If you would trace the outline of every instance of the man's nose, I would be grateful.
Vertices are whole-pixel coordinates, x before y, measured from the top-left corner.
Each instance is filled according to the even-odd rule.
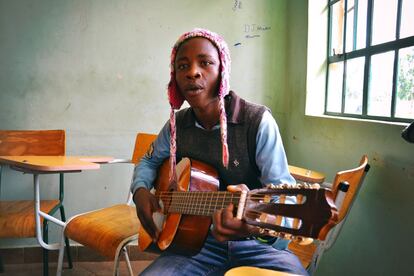
[[[190,78],[200,78],[201,76],[200,67],[195,64],[193,64],[188,71],[187,77]]]

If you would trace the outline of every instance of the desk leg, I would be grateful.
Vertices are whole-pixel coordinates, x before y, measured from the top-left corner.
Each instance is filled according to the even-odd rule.
[[[44,217],[44,219],[47,219],[63,227],[65,226],[65,223],[48,214],[45,213],[40,210],[40,191],[39,174],[34,174],[34,187],[35,209],[35,214],[36,232],[36,236],[39,243],[42,247],[48,250],[57,250],[60,248],[60,244],[56,243],[57,244],[47,244],[49,243],[44,242],[42,232],[42,225],[40,221],[40,216]]]

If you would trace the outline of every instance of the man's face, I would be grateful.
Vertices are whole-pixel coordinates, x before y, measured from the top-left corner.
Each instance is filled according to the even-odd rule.
[[[217,98],[218,93],[220,61],[216,47],[206,38],[196,37],[186,41],[180,46],[176,56],[175,65],[175,78],[180,92],[190,105],[194,108],[201,108]]]

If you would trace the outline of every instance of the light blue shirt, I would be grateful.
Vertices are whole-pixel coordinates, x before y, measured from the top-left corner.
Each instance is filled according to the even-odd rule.
[[[287,160],[282,141],[277,123],[268,110],[263,113],[256,137],[256,150],[255,157],[257,166],[261,172],[260,181],[263,185],[271,183],[276,185],[284,183],[289,184],[295,184],[294,178],[290,175]],[[164,160],[170,156],[170,126],[168,121],[161,130],[157,138],[153,144],[153,150],[150,157],[146,155],[144,156],[134,170],[133,180],[131,186],[131,192],[133,193],[139,188],[144,187],[151,190],[157,174],[157,170]],[[287,248],[289,240],[277,239],[272,246],[278,249],[283,249]],[[282,225],[291,227],[292,223],[291,219],[283,219]],[[286,197],[286,203],[293,203],[296,201],[291,197]],[[203,127],[196,122],[196,126],[201,128]],[[221,127],[218,124],[213,129]],[[275,202],[278,202],[278,197],[275,197]]]
[[[276,185],[281,183],[294,184],[295,180],[289,173],[287,160],[279,130],[276,122],[269,111],[265,111],[261,120],[256,137],[256,152],[255,156],[257,165],[261,173],[260,182],[264,185],[271,183]],[[170,126],[168,121],[161,130],[157,138],[154,142],[151,157],[144,156],[134,170],[133,180],[131,186],[131,192],[133,193],[139,188],[144,187],[150,190],[156,177],[158,168],[165,159],[169,157],[170,153]],[[202,128],[197,122],[196,126]],[[218,128],[221,126],[217,125],[213,128]]]

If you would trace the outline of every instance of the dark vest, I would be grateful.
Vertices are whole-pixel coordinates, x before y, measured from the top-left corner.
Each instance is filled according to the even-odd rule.
[[[255,162],[256,142],[256,134],[264,112],[268,109],[263,106],[251,103],[244,100],[231,91],[225,99],[227,118],[227,140],[229,148],[229,164],[228,169],[224,168],[222,162],[222,148],[220,134],[220,129],[210,130],[206,130],[195,126],[196,119],[194,114],[192,108],[183,109],[176,113],[177,138],[177,161],[184,157],[189,157],[203,162],[213,166],[218,172],[220,179],[220,190],[225,190],[227,185],[245,184],[251,189],[261,188],[262,186],[259,180],[260,172]]]

